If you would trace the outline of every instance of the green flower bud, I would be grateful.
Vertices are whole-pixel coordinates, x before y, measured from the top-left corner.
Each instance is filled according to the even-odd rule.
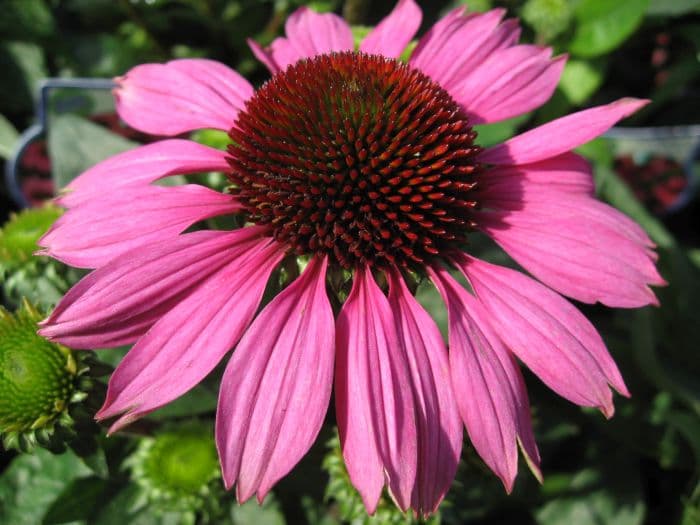
[[[183,513],[183,522],[215,522],[215,518],[220,516],[223,510],[219,501],[225,497],[212,430],[209,426],[199,423],[188,423],[183,426],[170,428],[154,437],[142,438],[135,453],[127,459],[126,464],[131,470],[133,480],[140,485],[150,504],[157,509],[169,512],[177,511]]]
[[[87,369],[80,358],[68,348],[48,341],[36,334],[38,321],[43,317],[26,299],[19,310],[13,315],[0,306],[0,434],[6,447],[27,450],[38,444],[50,448],[60,448],[55,431],[60,428],[62,438],[69,432],[75,421],[69,412],[69,406],[85,398],[89,383],[83,377]]]
[[[30,208],[11,216],[9,221],[0,230],[0,266],[7,271],[17,269],[32,260],[33,255],[39,248],[37,244],[38,241],[63,212],[60,208],[53,206],[47,206],[40,208]]]

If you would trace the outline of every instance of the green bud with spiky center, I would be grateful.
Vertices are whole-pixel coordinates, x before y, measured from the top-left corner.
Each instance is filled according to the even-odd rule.
[[[84,378],[87,367],[76,353],[61,345],[52,343],[37,335],[37,322],[44,316],[25,300],[19,310],[13,315],[0,306],[0,431],[5,447],[27,451],[37,444],[56,451],[60,450],[66,438],[72,435],[74,420],[69,411],[70,405],[83,400],[91,383]]]
[[[40,208],[31,208],[11,216],[10,220],[0,229],[0,281],[6,300],[14,305],[19,305],[24,297],[28,298],[32,303],[42,308],[50,308],[61,298],[71,285],[80,278],[81,271],[70,268],[46,256],[40,257],[33,255],[39,250],[38,241],[50,228],[63,212],[60,208],[53,206],[47,206]]]
[[[222,487],[220,471],[212,429],[203,423],[191,422],[180,426],[167,429],[154,437],[143,438],[134,454],[128,458],[125,464],[131,469],[132,479],[141,486],[150,504],[157,509],[170,512],[177,511],[183,513],[183,522],[214,522],[223,510],[220,500],[226,497]]]
[[[6,270],[11,270],[22,266],[32,259],[33,255],[39,248],[37,244],[38,241],[63,212],[60,208],[53,206],[46,206],[39,208],[30,208],[11,216],[9,221],[0,230],[0,265]]]

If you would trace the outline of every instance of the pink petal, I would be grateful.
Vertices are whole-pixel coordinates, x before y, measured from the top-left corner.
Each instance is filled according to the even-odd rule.
[[[433,26],[420,40],[409,61],[411,65],[429,76],[449,92],[472,73],[485,59],[498,50],[508,47],[516,42],[520,32],[516,21],[500,22],[505,14],[505,9],[495,9],[483,14],[472,14],[464,16],[464,8],[456,8]]]
[[[391,58],[398,58],[402,53],[416,33],[421,24],[422,14],[420,7],[412,0],[399,0],[390,14],[386,17],[365,37],[360,46],[359,50],[368,54],[381,55]]]
[[[452,484],[458,466],[462,444],[462,427],[452,391],[447,352],[440,332],[436,324],[410,293],[400,274],[393,272],[388,275],[390,284],[389,303],[394,315],[394,322],[398,330],[399,343],[403,351],[403,357],[409,365],[417,428],[418,458],[415,483],[411,497],[411,507],[420,515],[426,517],[435,511]]]
[[[111,376],[104,405],[96,415],[99,420],[123,414],[110,428],[110,432],[115,432],[137,419],[177,398],[198,384],[212,370],[239,339],[252,319],[258,307],[271,272],[284,255],[280,245],[264,238],[247,253],[230,261],[159,319],[153,326],[132,348]]]
[[[315,257],[309,263],[303,274],[269,303],[247,331],[234,352],[222,379],[216,422],[217,443],[226,487],[230,488],[236,482],[238,501],[245,501],[257,491],[259,502],[277,481],[289,472],[310,448],[319,433],[329,404],[333,378],[334,346],[334,316],[325,291],[326,258]]]
[[[340,17],[332,13],[319,14],[305,7],[300,7],[287,20],[285,26],[286,38],[276,38],[266,51],[253,41],[248,41],[254,54],[268,67],[273,74],[304,58],[308,58],[337,51],[351,51],[354,47],[354,42],[351,30],[347,23]]]
[[[212,274],[231,261],[245,254],[258,243],[265,230],[259,227],[247,227],[232,232],[216,231],[200,231],[167,239],[148,247],[123,254],[88,275],[71,288],[44,323],[39,334],[73,348],[102,348],[132,342],[141,335],[167,311]]]
[[[556,201],[565,201],[570,206],[568,214],[552,214],[552,207],[532,200],[521,210],[479,213],[477,221],[482,230],[490,236],[521,265],[541,281],[563,294],[587,303],[600,302],[612,307],[636,307],[659,303],[649,286],[665,284],[655,267],[653,254],[643,239],[630,239],[625,230],[625,221],[618,219],[620,212],[591,198],[544,190],[545,195]],[[598,213],[608,217],[606,222],[596,220]]]
[[[544,104],[551,96],[557,85],[567,57],[561,57],[551,60],[551,49],[523,45],[497,50],[478,67],[450,90],[451,95],[464,107],[474,124],[495,122],[523,114]]]
[[[280,71],[277,60],[282,63],[290,64],[295,61],[296,55],[290,47],[284,44],[285,38],[278,37],[272,42],[267,50],[251,38],[245,39],[253,54],[261,63],[267,67],[270,73],[274,75]],[[281,50],[275,53],[274,49],[280,45],[279,41],[283,43],[281,44],[283,56],[279,56]],[[287,51],[286,55],[283,51]],[[278,59],[275,60],[275,55]]]
[[[45,253],[69,265],[84,268],[95,268],[124,253],[140,246],[146,246],[165,238],[174,237],[196,222],[214,216],[238,211],[240,206],[231,195],[226,195],[195,184],[170,188],[150,186],[139,189],[138,193],[126,192],[116,192],[72,208],[62,216],[42,238],[38,244],[46,248]]]
[[[89,200],[124,191],[134,187],[140,188],[154,181],[173,175],[212,171],[228,171],[230,167],[226,159],[226,153],[188,140],[173,139],[152,143],[111,157],[97,164],[72,181],[66,188],[67,193],[58,200],[61,205],[69,208]]]
[[[548,215],[562,221],[584,218],[592,224],[607,228],[616,230],[630,240],[648,248],[650,254],[654,244],[643,229],[629,217],[601,202],[584,195],[575,195],[570,192],[562,193],[556,188],[550,191],[545,187],[526,184],[521,184],[518,189],[513,188],[502,193],[494,191],[488,193],[488,197],[483,203],[485,208],[493,209],[499,211],[522,212],[534,217]]]
[[[511,166],[497,166],[490,169],[480,179],[477,187],[479,192],[479,202],[486,208],[502,208],[502,201],[512,201],[514,207],[522,205],[524,199],[541,199],[551,190],[568,194],[594,196],[595,188],[590,165],[583,157],[571,152],[531,164]]]
[[[480,302],[490,315],[489,319],[503,342],[546,384],[560,395],[579,405],[597,407],[608,417],[613,416],[614,410],[609,384],[623,395],[629,395],[618,370],[599,335],[591,324],[578,310],[556,293],[519,272],[484,262],[461,253],[456,253],[453,261],[469,280]]]
[[[410,371],[402,353],[389,303],[374,280],[370,271],[360,268],[356,272],[352,290],[337,319],[337,354],[335,390],[337,416],[342,449],[351,482],[359,491],[369,514],[375,511],[385,480],[397,505],[403,510],[409,507],[416,477],[417,459],[417,433]]]
[[[203,128],[212,128],[227,131],[232,128],[239,112],[244,109],[245,103],[254,93],[254,89],[247,80],[223,64],[212,60],[200,59],[181,59],[162,64],[145,64],[134,67],[123,76],[116,79],[118,87],[114,91],[118,115],[132,127],[149,134],[171,136]]]
[[[487,464],[501,479],[507,491],[511,492],[518,468],[518,444],[520,443],[535,476],[541,481],[539,466],[540,460],[531,425],[529,403],[523,379],[514,359],[490,326],[488,314],[472,295],[468,294],[443,268],[435,267],[429,271],[447,306],[449,319],[450,368],[460,414],[465,424],[474,447]]]
[[[501,165],[526,164],[553,157],[569,151],[599,136],[620,120],[632,114],[650,101],[631,98],[624,98],[610,104],[585,110],[562,117],[519,135],[502,144],[487,149],[478,157],[482,163]]]

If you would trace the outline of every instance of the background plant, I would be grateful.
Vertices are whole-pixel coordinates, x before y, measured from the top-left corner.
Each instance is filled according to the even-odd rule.
[[[617,174],[615,153],[608,141],[598,141],[581,148],[594,164],[598,195],[640,222],[658,245],[660,270],[670,285],[658,291],[661,307],[627,311],[582,305],[582,309],[601,331],[634,396],[617,400],[617,414],[610,422],[553,396],[532,377],[526,374],[545,479],[542,487],[522,469],[513,494],[506,497],[499,483],[467,445],[455,484],[433,522],[460,523],[613,524],[630,525],[679,523],[686,525],[700,524],[700,358],[697,349],[700,333],[700,208],[697,197],[680,212],[660,218],[644,207]],[[210,57],[227,63],[259,85],[268,77],[244,43],[249,36],[264,44],[282,32],[286,16],[303,3],[317,10],[340,11],[359,28],[375,23],[392,8],[394,1],[198,0],[4,0],[0,20],[0,159],[11,156],[20,131],[32,124],[37,87],[43,77],[113,77],[140,63],[182,57]],[[0,458],[0,523],[156,524],[195,522],[234,523],[409,523],[415,520],[386,505],[372,518],[366,517],[342,467],[331,414],[315,447],[261,508],[253,502],[240,506],[218,488],[208,488],[187,508],[164,505],[145,488],[140,460],[153,441],[191,427],[212,428],[220,371],[181,399],[134,426],[126,433],[106,438],[102,432],[91,455],[70,450],[57,455],[41,449],[22,455],[3,449]],[[472,0],[469,8],[482,11],[500,5],[523,20],[525,39],[571,55],[559,87],[548,104],[530,115],[479,129],[479,144],[488,145],[523,129],[579,108],[625,96],[650,97],[654,103],[627,121],[626,125],[654,126],[700,124],[699,88],[700,84],[700,2],[696,0]],[[79,94],[58,91],[52,96],[49,132],[24,169],[24,182],[48,181],[58,188],[98,160],[149,139],[110,120],[111,102],[106,93]],[[59,212],[42,209],[9,218],[13,207],[5,188],[0,188],[4,225],[0,234],[0,267],[5,307],[15,310],[24,296],[47,309],[81,275],[45,258],[30,257],[37,239]],[[447,10],[462,2],[442,0],[423,2],[426,27]],[[445,324],[444,309],[437,295],[419,287],[419,299]],[[98,351],[103,373],[127,350]],[[197,132],[195,139],[221,148],[227,139],[214,132]],[[475,246],[483,257],[506,262],[490,245]],[[202,174],[199,181],[216,187],[225,183],[220,174]],[[99,387],[87,399],[93,404],[101,402]]]

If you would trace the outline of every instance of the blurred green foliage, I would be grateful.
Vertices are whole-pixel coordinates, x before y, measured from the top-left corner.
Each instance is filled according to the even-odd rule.
[[[526,375],[545,480],[540,487],[523,464],[514,492],[509,497],[467,442],[456,482],[433,522],[498,524],[579,525],[694,525],[700,523],[700,359],[697,349],[700,338],[700,211],[697,198],[682,213],[661,220],[645,209],[614,171],[614,153],[606,141],[596,141],[580,149],[594,163],[599,196],[640,222],[658,245],[659,265],[670,286],[658,291],[661,307],[627,311],[582,305],[582,309],[601,331],[632,392],[632,399],[616,399],[617,415],[610,421],[559,399],[530,375]],[[3,0],[0,13],[0,160],[12,154],[19,132],[32,123],[38,83],[44,77],[114,77],[140,63],[182,57],[209,57],[231,65],[258,85],[269,77],[247,48],[246,37],[266,45],[282,32],[287,15],[301,5],[345,14],[357,27],[374,25],[392,8],[394,1],[286,0]],[[700,0],[439,0],[424,3],[423,31],[448,10],[464,3],[477,12],[500,6],[523,20],[523,39],[571,55],[558,89],[545,107],[522,117],[478,128],[480,145],[495,144],[521,130],[579,108],[623,96],[650,97],[654,102],[629,121],[640,126],[699,123]],[[183,523],[183,512],[153,510],[123,464],[141,439],[188,417],[212,421],[221,369],[217,370],[200,386],[130,429],[131,433],[100,440],[99,451],[81,461],[72,451],[59,456],[40,450],[31,455],[4,454],[0,479],[0,522],[10,524],[65,523],[146,525]],[[230,493],[221,499],[227,515],[216,523],[259,524],[415,523],[385,503],[375,517],[364,516],[359,498],[348,482],[337,447],[332,409],[321,437],[305,459],[260,506],[251,501],[239,507]],[[87,119],[105,108],[104,100],[60,92],[52,101],[52,118],[47,138],[54,180],[59,188],[96,161],[134,146],[136,140]],[[21,266],[4,265],[5,303],[16,304],[23,295],[50,307],[81,273],[37,258]],[[446,311],[434,289],[421,284],[417,296],[445,330]],[[476,239],[471,248],[494,262],[513,264],[489,242]],[[227,139],[219,133],[206,131],[195,134],[195,140],[223,148]],[[99,352],[98,357],[115,365],[126,349]],[[219,174],[204,174],[201,181],[217,187],[225,183]]]

